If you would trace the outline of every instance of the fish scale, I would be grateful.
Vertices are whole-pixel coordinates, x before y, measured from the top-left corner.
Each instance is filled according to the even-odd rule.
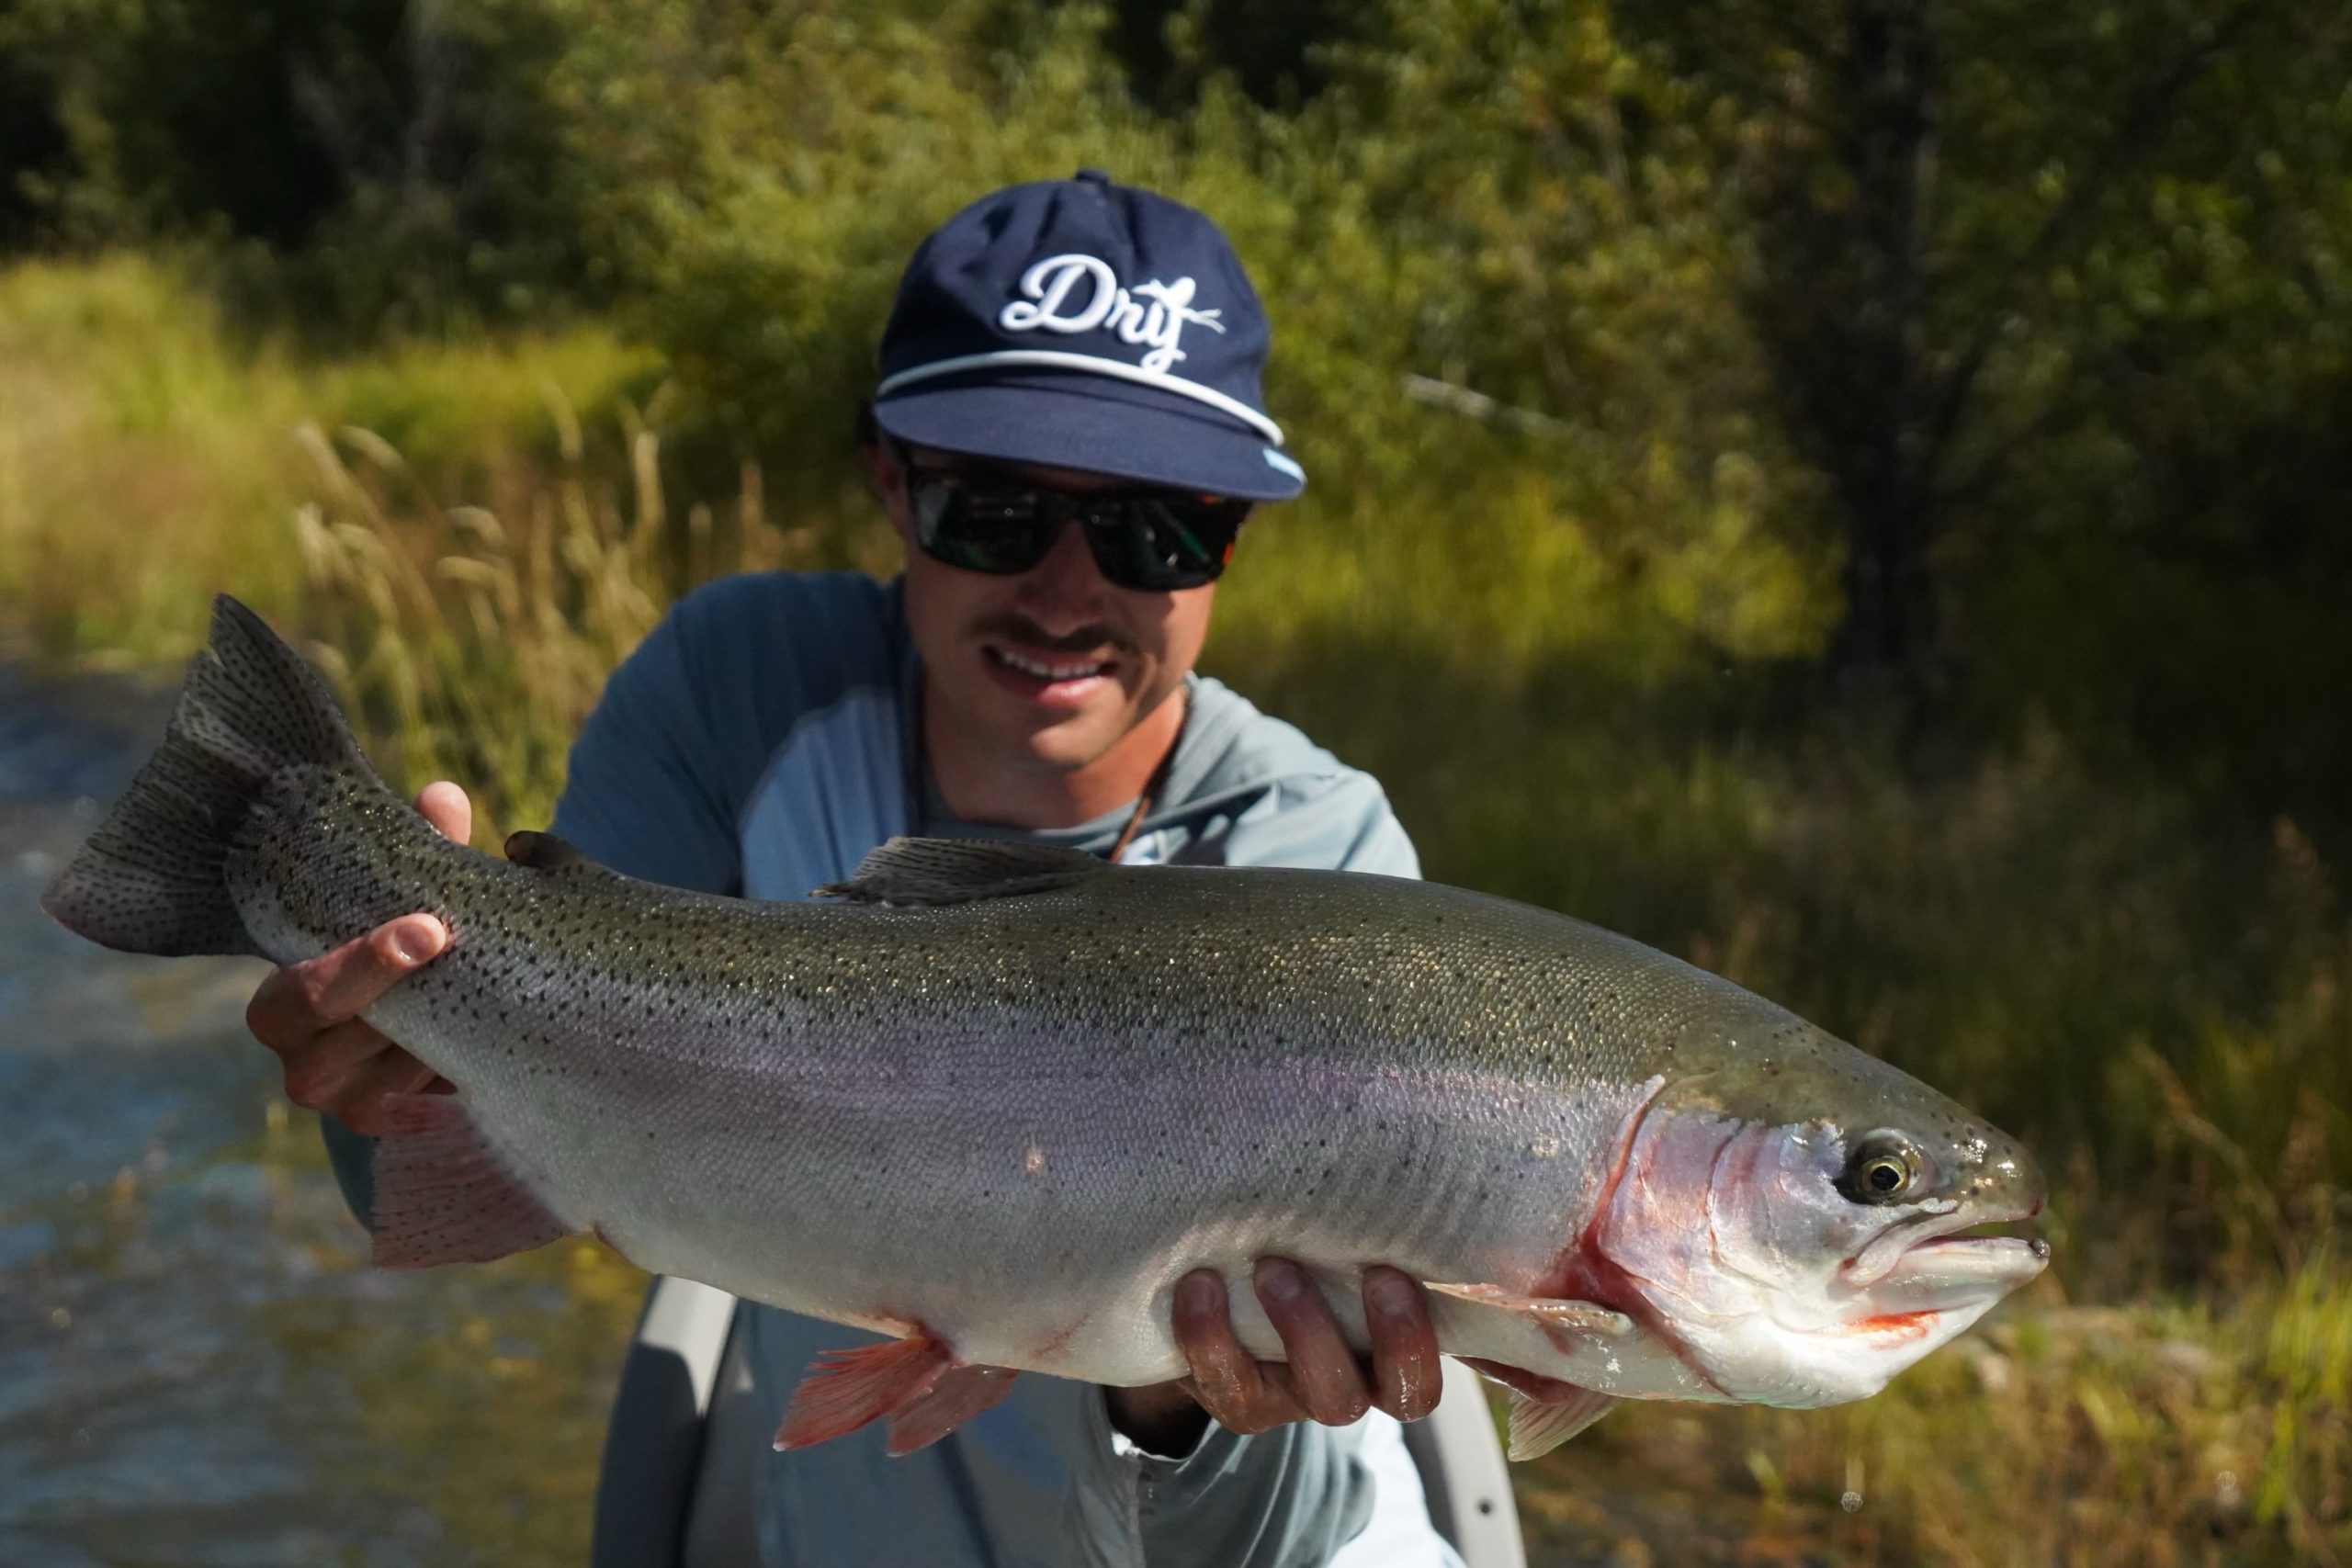
[[[282,964],[313,957],[409,911],[439,915],[452,943],[364,1014],[458,1090],[396,1102],[377,1168],[379,1258],[401,1265],[483,1258],[590,1229],[644,1268],[900,1337],[888,1362],[849,1357],[815,1370],[783,1438],[806,1442],[880,1417],[909,1443],[933,1438],[1001,1394],[1017,1369],[1134,1385],[1183,1374],[1168,1313],[1173,1282],[1195,1267],[1223,1269],[1242,1342],[1271,1358],[1282,1345],[1247,1285],[1253,1258],[1284,1255],[1306,1267],[1360,1346],[1357,1269],[1379,1259],[1428,1281],[1441,1341],[1520,1389],[1529,1443],[1555,1441],[1623,1396],[1818,1402],[1854,1382],[1808,1339],[1864,1338],[1869,1282],[1839,1298],[1828,1273],[1725,1316],[1737,1289],[1691,1247],[1806,1253],[1780,1235],[1802,1219],[1860,1259],[1876,1230],[2039,1205],[2039,1179],[2019,1150],[1961,1107],[1757,996],[1621,936],[1533,908],[1414,880],[1309,871],[1118,867],[1038,845],[893,841],[825,902],[759,904],[662,887],[614,874],[548,835],[517,834],[502,861],[444,840],[372,773],[317,676],[243,607],[222,599],[163,748],[44,901],[57,919],[95,940],[145,952],[253,951]],[[1951,1333],[2030,1271],[2019,1255],[1952,1241],[1898,1282]],[[1851,1196],[1846,1141],[1887,1127],[1941,1185],[1899,1213]],[[1786,1201],[1718,1189],[1724,1150],[1737,1147]],[[1743,1349],[1723,1349],[1718,1324],[1753,1317]]]

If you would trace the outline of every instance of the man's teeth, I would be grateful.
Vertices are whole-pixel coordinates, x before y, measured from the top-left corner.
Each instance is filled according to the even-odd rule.
[[[992,650],[1001,660],[1010,667],[1038,679],[1058,682],[1096,675],[1108,669],[1104,661],[1091,661],[1064,663],[1037,660],[1002,648]]]

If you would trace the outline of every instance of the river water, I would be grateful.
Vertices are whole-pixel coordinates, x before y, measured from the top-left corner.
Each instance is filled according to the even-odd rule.
[[[588,1245],[566,1245],[493,1267],[399,1275],[371,1269],[320,1151],[314,1118],[284,1105],[271,1057],[243,1032],[241,1012],[260,969],[253,961],[140,958],[106,953],[54,927],[36,908],[44,882],[126,782],[164,725],[169,694],[120,679],[35,682],[0,669],[0,1563],[9,1568],[82,1568],[85,1565],[568,1564],[582,1561],[595,1448],[640,1277]]]

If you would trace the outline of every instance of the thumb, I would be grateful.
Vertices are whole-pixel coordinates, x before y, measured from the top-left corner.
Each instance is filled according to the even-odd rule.
[[[447,781],[437,781],[425,785],[415,797],[415,807],[443,836],[459,843],[469,843],[471,836],[472,814],[469,799],[461,786]]]

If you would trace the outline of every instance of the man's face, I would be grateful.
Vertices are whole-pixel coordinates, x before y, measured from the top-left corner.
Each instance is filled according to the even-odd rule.
[[[881,444],[866,452],[878,493],[906,547],[905,605],[910,635],[924,667],[929,717],[956,727],[959,740],[1000,767],[1053,773],[1074,772],[1100,760],[1175,693],[1203,650],[1216,585],[1158,592],[1126,590],[1103,579],[1078,523],[1065,523],[1046,557],[1028,571],[1005,576],[966,570],[931,558],[917,543],[907,473],[971,468],[1072,493],[1125,488],[1125,482],[1070,470],[1020,465],[991,465],[918,447],[899,447],[897,460]]]

